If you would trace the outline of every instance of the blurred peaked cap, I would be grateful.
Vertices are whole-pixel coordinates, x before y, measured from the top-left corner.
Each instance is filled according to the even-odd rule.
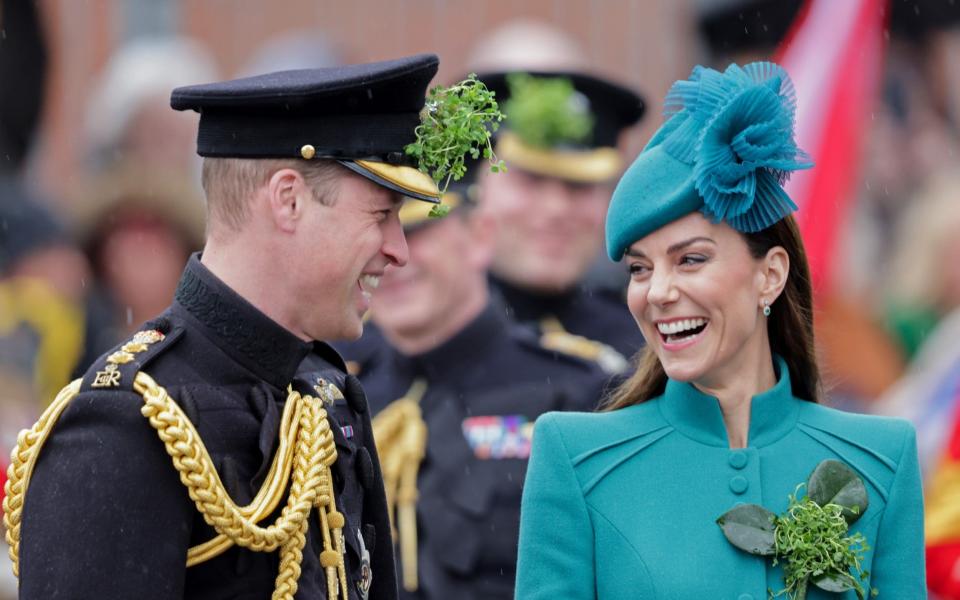
[[[448,216],[437,218],[430,216],[432,205],[421,202],[405,202],[399,212],[399,218],[405,233],[410,234],[430,224],[451,216],[455,212],[474,207],[476,203],[476,183],[466,178],[451,183],[442,196],[441,201],[443,205],[448,207],[449,211]]]
[[[437,72],[439,60],[434,54],[422,54],[395,60],[325,68],[282,71],[228,81],[175,88],[171,97],[171,106],[177,110],[193,110],[199,112],[198,154],[205,157],[335,159],[353,171],[389,189],[411,197],[436,202],[439,195],[433,179],[418,170],[404,151],[405,146],[415,140],[428,84]]]
[[[0,176],[0,276],[4,275],[21,258],[48,247],[71,243],[62,222],[15,178],[11,176]]]
[[[157,219],[178,232],[190,249],[200,249],[204,241],[205,211],[200,187],[181,173],[160,171],[141,165],[120,162],[77,188],[77,192],[69,203],[67,215],[74,234],[81,245],[89,248],[108,232],[122,225],[125,218],[132,215],[148,216]]]
[[[645,103],[640,95],[627,87],[603,78],[581,72],[567,71],[501,71],[478,74],[478,78],[496,93],[496,99],[502,110],[510,97],[509,76],[514,73],[524,73],[537,78],[563,78],[569,80],[575,89],[586,101],[594,122],[592,132],[582,143],[572,146],[566,144],[561,148],[533,148],[511,133],[511,115],[508,114],[498,137],[497,154],[509,163],[534,173],[584,183],[607,181],[619,175],[623,167],[622,159],[616,148],[619,135],[625,129],[637,123],[645,113]]]

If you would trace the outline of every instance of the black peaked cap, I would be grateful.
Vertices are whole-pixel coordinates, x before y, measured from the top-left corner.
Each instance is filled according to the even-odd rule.
[[[194,110],[201,114],[198,136],[198,154],[202,156],[250,158],[300,158],[306,145],[311,146],[317,158],[376,161],[400,165],[410,165],[403,148],[415,140],[414,130],[419,123],[427,86],[438,70],[437,55],[421,54],[395,60],[325,68],[283,71],[222,82],[181,87],[172,91],[171,106],[177,110]]]
[[[577,92],[583,94],[589,102],[589,109],[594,118],[594,127],[591,137],[585,142],[588,147],[616,147],[619,134],[622,130],[638,122],[645,112],[645,104],[643,98],[633,91],[619,84],[583,73],[556,71],[558,72],[530,71],[507,71],[501,72],[478,73],[478,78],[490,89],[496,93],[496,99],[502,110],[510,95],[507,79],[510,74],[516,72],[528,74],[535,77],[569,79]],[[509,115],[504,127],[510,128]]]

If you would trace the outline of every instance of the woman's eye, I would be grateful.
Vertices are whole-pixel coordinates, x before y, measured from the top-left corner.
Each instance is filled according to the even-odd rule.
[[[641,264],[637,263],[629,264],[628,270],[631,276],[635,276],[642,275],[649,271],[646,265]]]
[[[682,265],[692,265],[701,264],[707,261],[707,257],[700,255],[684,255],[679,263]]]

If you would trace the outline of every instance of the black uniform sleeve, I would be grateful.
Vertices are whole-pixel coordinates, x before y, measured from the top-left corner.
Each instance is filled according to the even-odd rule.
[[[20,599],[27,600],[58,597],[81,598],[135,598],[139,600],[163,600],[183,597],[185,563],[195,509],[158,435],[139,411],[143,399],[130,392],[86,392],[74,397],[41,452],[25,498],[21,530],[20,563]]]

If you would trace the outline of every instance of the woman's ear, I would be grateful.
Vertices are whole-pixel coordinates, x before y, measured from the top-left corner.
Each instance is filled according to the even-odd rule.
[[[780,246],[773,246],[761,260],[762,264],[762,283],[760,291],[760,298],[761,306],[773,304],[782,292],[785,286],[790,269],[790,261],[789,256],[784,248]]]

